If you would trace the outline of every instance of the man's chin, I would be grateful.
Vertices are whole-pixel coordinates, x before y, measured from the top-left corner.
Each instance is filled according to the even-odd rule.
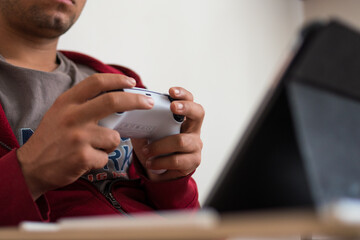
[[[37,25],[38,29],[38,34],[46,38],[55,38],[60,36],[69,30],[74,23],[75,21],[75,17],[64,16],[63,14],[58,14],[57,16],[53,16],[51,17],[47,20],[43,21],[39,21]]]

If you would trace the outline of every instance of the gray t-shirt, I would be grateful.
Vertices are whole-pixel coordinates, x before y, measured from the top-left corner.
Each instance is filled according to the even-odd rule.
[[[96,71],[84,65],[76,64],[59,52],[57,55],[58,68],[52,72],[44,72],[15,66],[9,63],[0,55],[0,102],[12,129],[21,145],[25,143],[37,128],[44,115],[52,105],[59,95],[89,76],[96,72]],[[121,143],[115,151],[109,154],[109,160],[107,165],[102,169],[93,170],[82,177],[96,184],[95,185],[101,189],[104,181],[119,178],[128,178],[128,168],[131,162],[132,148],[130,139],[122,139]]]

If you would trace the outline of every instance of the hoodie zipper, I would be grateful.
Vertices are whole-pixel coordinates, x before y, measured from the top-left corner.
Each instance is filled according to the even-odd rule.
[[[12,150],[12,148],[6,144],[1,141],[0,140],[0,145],[4,148],[10,151]]]
[[[104,195],[117,210],[124,215],[128,216],[126,215],[128,215],[122,208],[120,204],[114,197],[110,191],[107,195]]]
[[[112,206],[116,209],[122,214],[126,216],[129,216],[128,213],[125,212],[120,203],[116,200],[111,191],[113,186],[117,181],[111,181],[111,182],[107,184],[104,191],[101,191],[101,192],[105,197],[112,205]]]

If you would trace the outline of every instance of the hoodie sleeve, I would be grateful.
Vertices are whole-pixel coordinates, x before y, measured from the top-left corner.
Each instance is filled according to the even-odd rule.
[[[0,175],[0,197],[0,209],[1,207],[0,222],[0,226],[11,225],[16,225],[23,221],[49,221],[49,205],[45,197],[41,196],[37,201],[33,201],[33,200],[26,183],[16,155],[16,148],[0,158],[0,169],[3,171]]]
[[[199,209],[198,192],[196,184],[194,180],[191,176],[192,174],[185,177],[178,179],[169,181],[161,182],[153,182],[147,179],[148,178],[143,178],[146,191],[148,196],[150,200],[156,208],[160,210],[177,209]]]
[[[133,166],[133,171],[137,170],[136,173],[142,179],[147,196],[152,205],[158,210],[186,209],[198,209],[200,206],[198,199],[198,191],[196,183],[192,176],[193,173],[181,178],[175,179],[173,180],[156,182],[152,181],[147,178],[144,170],[140,163],[135,154],[134,153]]]

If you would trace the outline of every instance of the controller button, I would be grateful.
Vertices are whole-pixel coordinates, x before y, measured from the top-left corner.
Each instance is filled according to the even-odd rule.
[[[183,122],[184,120],[184,116],[183,115],[173,114],[174,119],[178,122]]]

